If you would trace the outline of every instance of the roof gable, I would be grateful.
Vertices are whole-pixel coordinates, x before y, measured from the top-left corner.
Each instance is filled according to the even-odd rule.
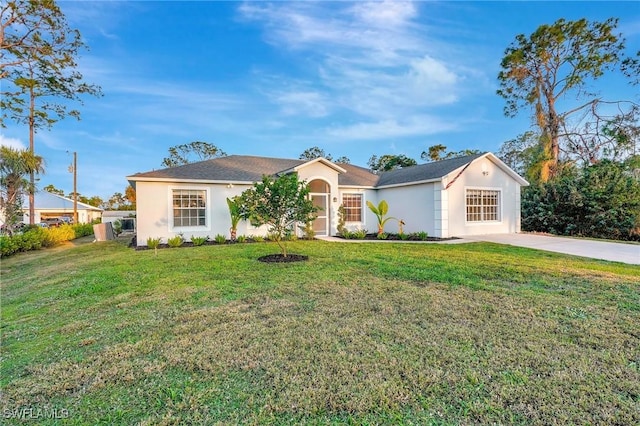
[[[34,196],[34,208],[37,210],[73,210],[74,200],[46,191],[37,191]],[[89,210],[102,211],[103,209],[77,201],[77,210]]]
[[[439,180],[450,173],[459,168],[486,154],[487,153],[483,153],[433,162],[389,171],[381,173],[376,186],[378,187],[407,184],[429,181]]]

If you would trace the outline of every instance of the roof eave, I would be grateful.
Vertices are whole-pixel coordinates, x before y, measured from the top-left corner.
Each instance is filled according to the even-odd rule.
[[[243,185],[252,185],[254,181],[226,180],[219,180],[197,179],[173,178],[147,177],[142,177],[133,175],[125,178],[129,181],[136,182],[155,182],[178,183],[186,183],[209,184],[221,184],[228,185],[226,184]]]

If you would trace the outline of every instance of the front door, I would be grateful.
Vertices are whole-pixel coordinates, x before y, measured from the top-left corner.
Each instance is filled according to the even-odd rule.
[[[313,223],[313,229],[317,236],[327,236],[329,227],[328,208],[328,194],[311,193],[310,195],[314,206],[318,208],[317,213],[316,211],[317,217]]]

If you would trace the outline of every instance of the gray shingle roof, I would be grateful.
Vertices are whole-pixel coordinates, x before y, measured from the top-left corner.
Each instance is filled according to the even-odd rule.
[[[349,164],[339,163],[339,166],[346,170],[346,173],[338,175],[339,185],[346,186],[357,186],[374,187],[380,177],[370,172],[369,169]]]
[[[400,169],[384,172],[380,175],[376,186],[378,187],[430,180],[442,178],[453,171],[463,166],[486,153],[484,153],[467,156],[418,165]]]
[[[284,159],[252,156],[232,155],[174,167],[148,172],[135,174],[131,177],[196,180],[253,182],[261,180],[263,175],[274,175],[279,172],[291,169],[307,161],[302,160]]]
[[[287,159],[238,155],[232,155],[185,165],[132,175],[133,180],[137,178],[218,181],[249,182],[259,181],[263,175],[274,175],[294,168],[307,162],[306,160]],[[379,175],[375,175],[365,168],[349,164],[337,164],[347,171],[339,175],[339,184],[345,186],[361,186],[376,187],[436,179],[440,178],[484,154],[467,156],[419,165],[392,171],[384,172]]]

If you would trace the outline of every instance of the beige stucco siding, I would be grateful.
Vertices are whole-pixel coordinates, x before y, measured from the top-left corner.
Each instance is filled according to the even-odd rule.
[[[342,194],[362,194],[362,213],[363,221],[359,222],[346,222],[345,227],[350,231],[354,231],[364,229],[371,233],[377,232],[377,220],[374,214],[366,207],[366,202],[369,201],[377,205],[378,201],[376,190],[345,186],[340,188],[340,194],[337,199],[337,202],[332,205],[336,212],[336,224],[337,222],[337,210],[342,202]],[[332,235],[336,235],[337,231],[336,229]]]
[[[484,157],[473,162],[450,186],[446,191],[448,199],[448,235],[441,236],[453,236],[476,235],[495,233],[514,233],[520,231],[520,184],[488,158]],[[467,189],[476,189],[495,190],[500,192],[500,220],[492,222],[467,222],[465,193]],[[444,186],[458,175],[458,171],[454,171],[444,182]]]
[[[378,200],[386,200],[389,206],[389,215],[398,219],[402,219],[405,223],[404,228],[405,233],[426,231],[430,235],[434,235],[435,230],[434,223],[434,183],[425,183],[421,184],[401,187],[396,187],[378,190]],[[398,220],[390,220],[385,227],[385,232],[398,233]],[[370,230],[377,231],[377,222],[374,215],[374,227]]]
[[[146,245],[147,238],[161,238],[165,244],[167,239],[181,233],[188,242],[192,236],[200,237],[205,236],[212,238],[219,234],[229,237],[229,231],[231,224],[226,198],[238,195],[251,186],[249,185],[207,184],[187,183],[144,182],[136,182],[137,206],[137,243],[142,246]],[[172,221],[172,195],[174,189],[204,190],[206,194],[206,225],[202,227],[174,227]],[[238,235],[259,234],[264,235],[264,230],[251,227],[247,222],[241,221],[238,227]]]
[[[314,162],[316,163],[307,164],[297,170],[299,180],[309,183],[314,180],[318,179],[326,182],[329,186],[328,202],[329,210],[327,215],[329,220],[329,235],[335,235],[337,231],[337,211],[339,204],[338,171],[335,170],[320,162]],[[333,201],[334,197],[337,201]]]

